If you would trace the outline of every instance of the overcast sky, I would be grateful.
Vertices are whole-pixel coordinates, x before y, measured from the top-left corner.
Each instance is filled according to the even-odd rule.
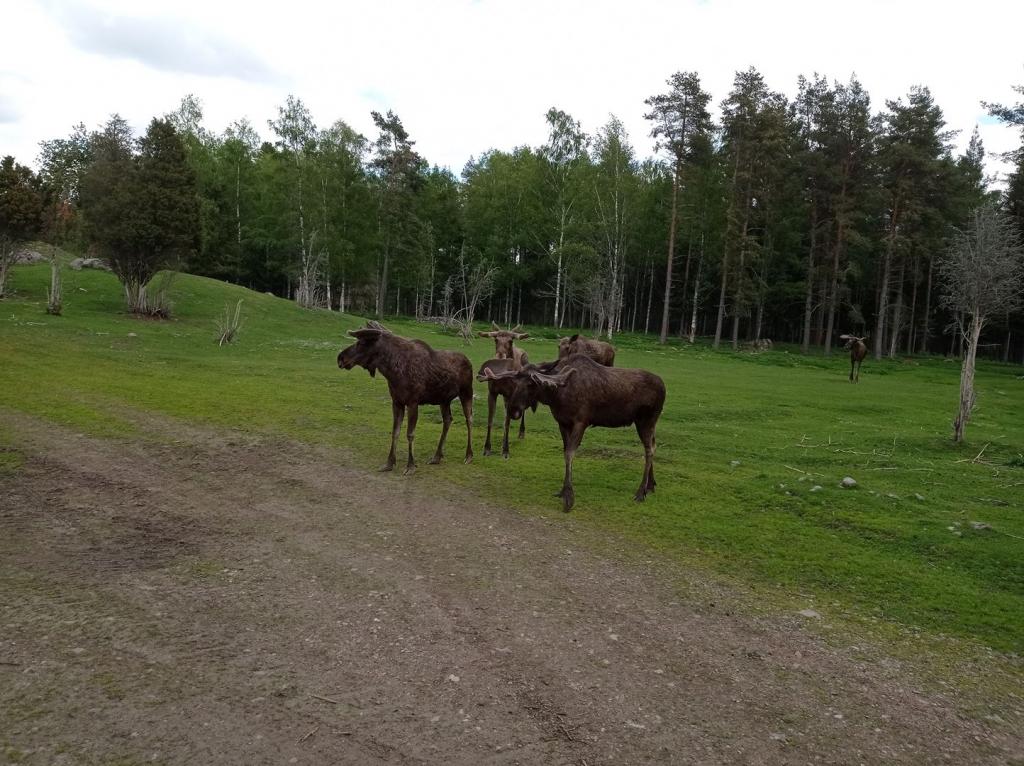
[[[845,81],[855,72],[870,94],[875,111],[917,84],[928,85],[963,147],[977,123],[988,152],[1006,151],[1019,145],[1020,134],[988,118],[978,101],[1017,102],[1011,86],[1024,83],[1024,3],[1019,0],[886,0],[772,0],[587,0],[401,0],[356,2],[299,0],[269,4],[213,0],[177,0],[173,3],[132,0],[3,0],[3,35],[0,44],[0,155],[12,154],[24,164],[36,161],[39,140],[65,136],[79,120],[92,129],[116,111],[141,132],[151,117],[173,111],[185,94],[194,93],[203,101],[206,128],[219,132],[237,118],[247,117],[266,139],[267,123],[290,92],[303,100],[321,127],[341,118],[373,139],[370,111],[394,109],[428,161],[460,171],[468,159],[489,149],[542,144],[546,137],[544,114],[551,105],[570,112],[592,133],[613,113],[624,121],[641,157],[652,152],[642,101],[661,90],[672,71],[697,71],[716,105],[727,95],[735,72],[754,65],[772,88],[793,97],[798,75],[819,73]],[[990,158],[990,173],[1005,167]]]

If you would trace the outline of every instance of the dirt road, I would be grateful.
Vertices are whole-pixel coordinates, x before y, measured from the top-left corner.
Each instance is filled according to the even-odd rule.
[[[1023,756],[1020,720],[990,723],[962,715],[957,697],[925,692],[900,662],[865,660],[866,652],[828,646],[802,626],[803,617],[745,615],[727,589],[643,556],[596,552],[588,525],[529,517],[424,479],[357,471],[346,454],[235,432],[212,432],[166,421],[148,423],[158,437],[136,441],[92,439],[35,419],[0,412],[26,462],[18,471],[0,475],[0,758],[36,764],[316,764],[959,763],[1007,763]],[[419,471],[458,471],[456,462]]]

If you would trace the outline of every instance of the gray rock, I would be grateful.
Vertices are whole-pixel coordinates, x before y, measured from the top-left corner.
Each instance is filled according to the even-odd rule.
[[[71,269],[75,270],[88,269],[95,269],[107,271],[111,271],[110,267],[104,260],[97,258],[76,258],[71,261],[69,265]]]
[[[820,485],[815,485],[811,487],[810,492],[818,492],[823,490],[823,487]]]
[[[37,251],[24,249],[16,253],[14,259],[14,263],[25,264],[32,264],[42,262],[47,258]]]
[[[730,462],[730,466],[733,468],[737,467],[742,464],[740,460],[733,460],[731,461]]]
[[[847,476],[841,480],[840,485],[843,488],[854,488],[858,486],[858,482],[851,477]]]
[[[914,498],[918,501],[924,501],[926,497],[918,493],[914,493]]]
[[[804,609],[797,613],[801,616],[812,619],[820,619],[821,617],[820,613],[812,609]]]
[[[972,529],[980,531],[988,530],[992,529],[991,525],[987,523],[978,521],[970,521],[970,525]]]

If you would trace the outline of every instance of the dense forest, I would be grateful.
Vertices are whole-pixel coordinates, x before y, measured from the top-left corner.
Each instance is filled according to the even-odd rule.
[[[975,129],[964,155],[953,152],[955,132],[925,86],[876,108],[857,79],[800,78],[793,100],[771,89],[755,69],[738,72],[714,122],[697,73],[678,73],[644,103],[658,155],[639,158],[621,122],[614,117],[590,135],[566,112],[552,107],[545,116],[548,138],[542,146],[487,151],[468,160],[460,175],[428,163],[396,113],[372,113],[376,136],[363,136],[342,120],[319,128],[301,100],[290,96],[261,130],[243,119],[216,133],[204,126],[201,103],[191,95],[137,138],[118,115],[93,131],[80,124],[67,136],[42,142],[37,173],[7,157],[0,168],[0,221],[6,243],[40,238],[112,260],[132,306],[145,308],[144,285],[166,265],[286,296],[308,306],[379,316],[401,314],[457,323],[481,319],[588,329],[611,337],[623,330],[713,340],[716,347],[767,338],[831,352],[840,332],[866,336],[875,356],[961,352],[957,318],[941,302],[936,262],[979,205],[997,203],[1024,229],[1024,147],[1007,157],[1014,169],[1004,187],[994,190],[983,172],[984,149]],[[1024,363],[1024,316],[1017,312],[989,322],[978,349],[986,356]],[[994,117],[1024,129],[1024,105],[985,104]]]

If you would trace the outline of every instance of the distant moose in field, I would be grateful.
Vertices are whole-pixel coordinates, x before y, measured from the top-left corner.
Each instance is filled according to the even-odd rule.
[[[577,334],[559,339],[559,359],[566,359],[575,354],[582,354],[605,366],[610,367],[614,366],[615,349],[612,345],[603,341],[583,337]]]
[[[509,401],[513,388],[510,381],[484,377],[485,370],[489,370],[493,373],[500,373],[518,370],[528,363],[528,354],[522,349],[514,346],[514,341],[527,338],[529,334],[518,332],[518,325],[510,330],[504,330],[492,321],[493,331],[477,333],[482,337],[494,338],[495,345],[495,358],[484,363],[480,369],[477,379],[488,383],[488,403],[487,430],[484,448],[484,456],[492,455],[491,442],[494,415],[498,396],[502,397],[505,409],[505,415],[502,448],[502,457],[509,459],[509,434],[510,426]],[[525,439],[525,415],[520,418],[519,439]]]
[[[863,337],[858,337],[851,335],[845,334],[840,336],[841,340],[845,341],[845,348],[850,350],[851,368],[849,378],[851,382],[859,382],[859,373],[862,361],[866,357],[868,349],[865,343],[867,336]]]
[[[606,367],[581,353],[557,361],[496,373],[487,368],[482,370],[483,379],[509,381],[514,384],[509,403],[511,418],[520,419],[527,407],[535,408],[538,402],[548,405],[560,429],[564,448],[565,471],[562,489],[555,495],[562,498],[564,511],[569,511],[575,502],[572,474],[573,459],[588,426],[625,427],[634,424],[645,451],[645,465],[640,485],[633,498],[639,502],[655,489],[653,466],[656,425],[662,411],[666,394],[665,385],[661,378],[645,370]]]
[[[441,437],[430,463],[441,463],[446,438],[452,421],[451,403],[456,397],[460,400],[466,421],[467,431],[466,464],[473,458],[471,429],[473,389],[473,371],[469,359],[459,352],[434,350],[423,341],[406,339],[395,335],[375,321],[369,321],[366,326],[347,333],[356,339],[356,343],[342,350],[337,359],[339,368],[349,370],[358,365],[364,367],[374,377],[378,368],[387,380],[392,401],[393,423],[390,451],[382,471],[391,471],[396,463],[396,444],[406,410],[408,410],[408,458],[405,473],[411,473],[416,467],[413,452],[413,445],[419,404],[439,404],[443,422]]]

